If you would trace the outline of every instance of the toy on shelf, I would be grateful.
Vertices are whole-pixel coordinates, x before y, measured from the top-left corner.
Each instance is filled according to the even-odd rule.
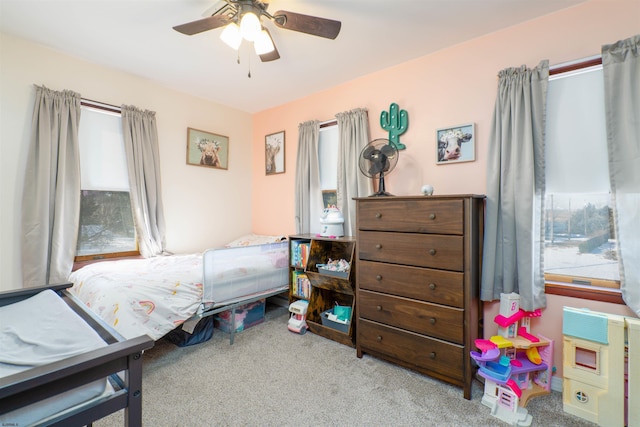
[[[290,331],[302,334],[306,333],[308,326],[306,322],[306,318],[308,307],[309,302],[305,300],[298,300],[291,303],[289,307],[291,314],[290,318],[288,322],[288,328]]]
[[[500,311],[494,320],[498,326],[498,335],[492,336],[489,340],[479,339],[474,342],[480,352],[470,351],[471,356],[478,365],[478,375],[485,379],[485,387],[482,403],[490,408],[492,415],[512,425],[523,426],[531,426],[532,418],[525,407],[530,398],[550,392],[553,350],[553,341],[542,336],[532,334],[530,323],[532,318],[541,316],[540,309],[528,312],[519,308],[519,295],[515,293],[501,294]]]

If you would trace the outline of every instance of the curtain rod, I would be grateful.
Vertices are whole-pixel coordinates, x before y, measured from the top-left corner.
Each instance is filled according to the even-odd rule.
[[[602,64],[602,55],[595,55],[590,57],[584,58],[577,60],[566,62],[554,65],[549,67],[549,74],[551,75],[560,74],[571,71],[600,65]]]
[[[333,119],[319,123],[319,127],[321,128],[337,125],[337,121],[336,119]]]
[[[320,129],[324,128],[328,128],[330,126],[334,126],[338,124],[338,121],[335,119],[331,120],[327,120],[326,122],[321,122],[320,125]]]
[[[81,105],[84,105],[89,106],[94,108],[108,111],[117,113],[121,113],[121,107],[105,103],[84,98],[81,98]]]

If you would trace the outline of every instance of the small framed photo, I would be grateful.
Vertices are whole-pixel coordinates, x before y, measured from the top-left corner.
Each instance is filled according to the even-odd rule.
[[[323,206],[323,208],[328,208],[332,206],[337,206],[337,190],[333,189],[331,190],[322,190]]]
[[[285,172],[285,130],[265,136],[265,171],[266,175],[280,174]]]
[[[228,137],[192,128],[188,128],[187,137],[187,164],[228,170],[228,161],[229,141]]]
[[[438,129],[436,131],[436,164],[446,164],[475,161],[475,123],[470,123],[461,125]]]

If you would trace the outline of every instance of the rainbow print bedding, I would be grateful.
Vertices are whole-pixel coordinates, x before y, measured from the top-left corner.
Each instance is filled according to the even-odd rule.
[[[156,340],[183,323],[197,313],[201,313],[209,308],[222,306],[262,292],[288,285],[288,242],[281,242],[252,246],[212,249],[203,254],[175,255],[141,259],[109,261],[88,265],[72,273],[69,279],[74,285],[70,291],[88,306],[95,313],[124,337],[128,339],[145,334]]]
[[[188,319],[197,311],[202,299],[202,256],[198,254],[154,257],[150,258],[100,262],[86,266],[72,273],[69,279],[75,285],[69,290],[88,306],[92,311],[124,337],[128,339],[145,334],[156,340]]]

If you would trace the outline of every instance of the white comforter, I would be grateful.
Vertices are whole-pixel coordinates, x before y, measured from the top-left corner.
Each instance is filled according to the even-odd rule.
[[[72,273],[69,280],[75,284],[70,291],[81,299],[90,309],[127,339],[146,334],[153,339],[157,340],[192,316],[197,310],[202,300],[202,254],[191,254],[128,260],[108,261],[88,265]]]

